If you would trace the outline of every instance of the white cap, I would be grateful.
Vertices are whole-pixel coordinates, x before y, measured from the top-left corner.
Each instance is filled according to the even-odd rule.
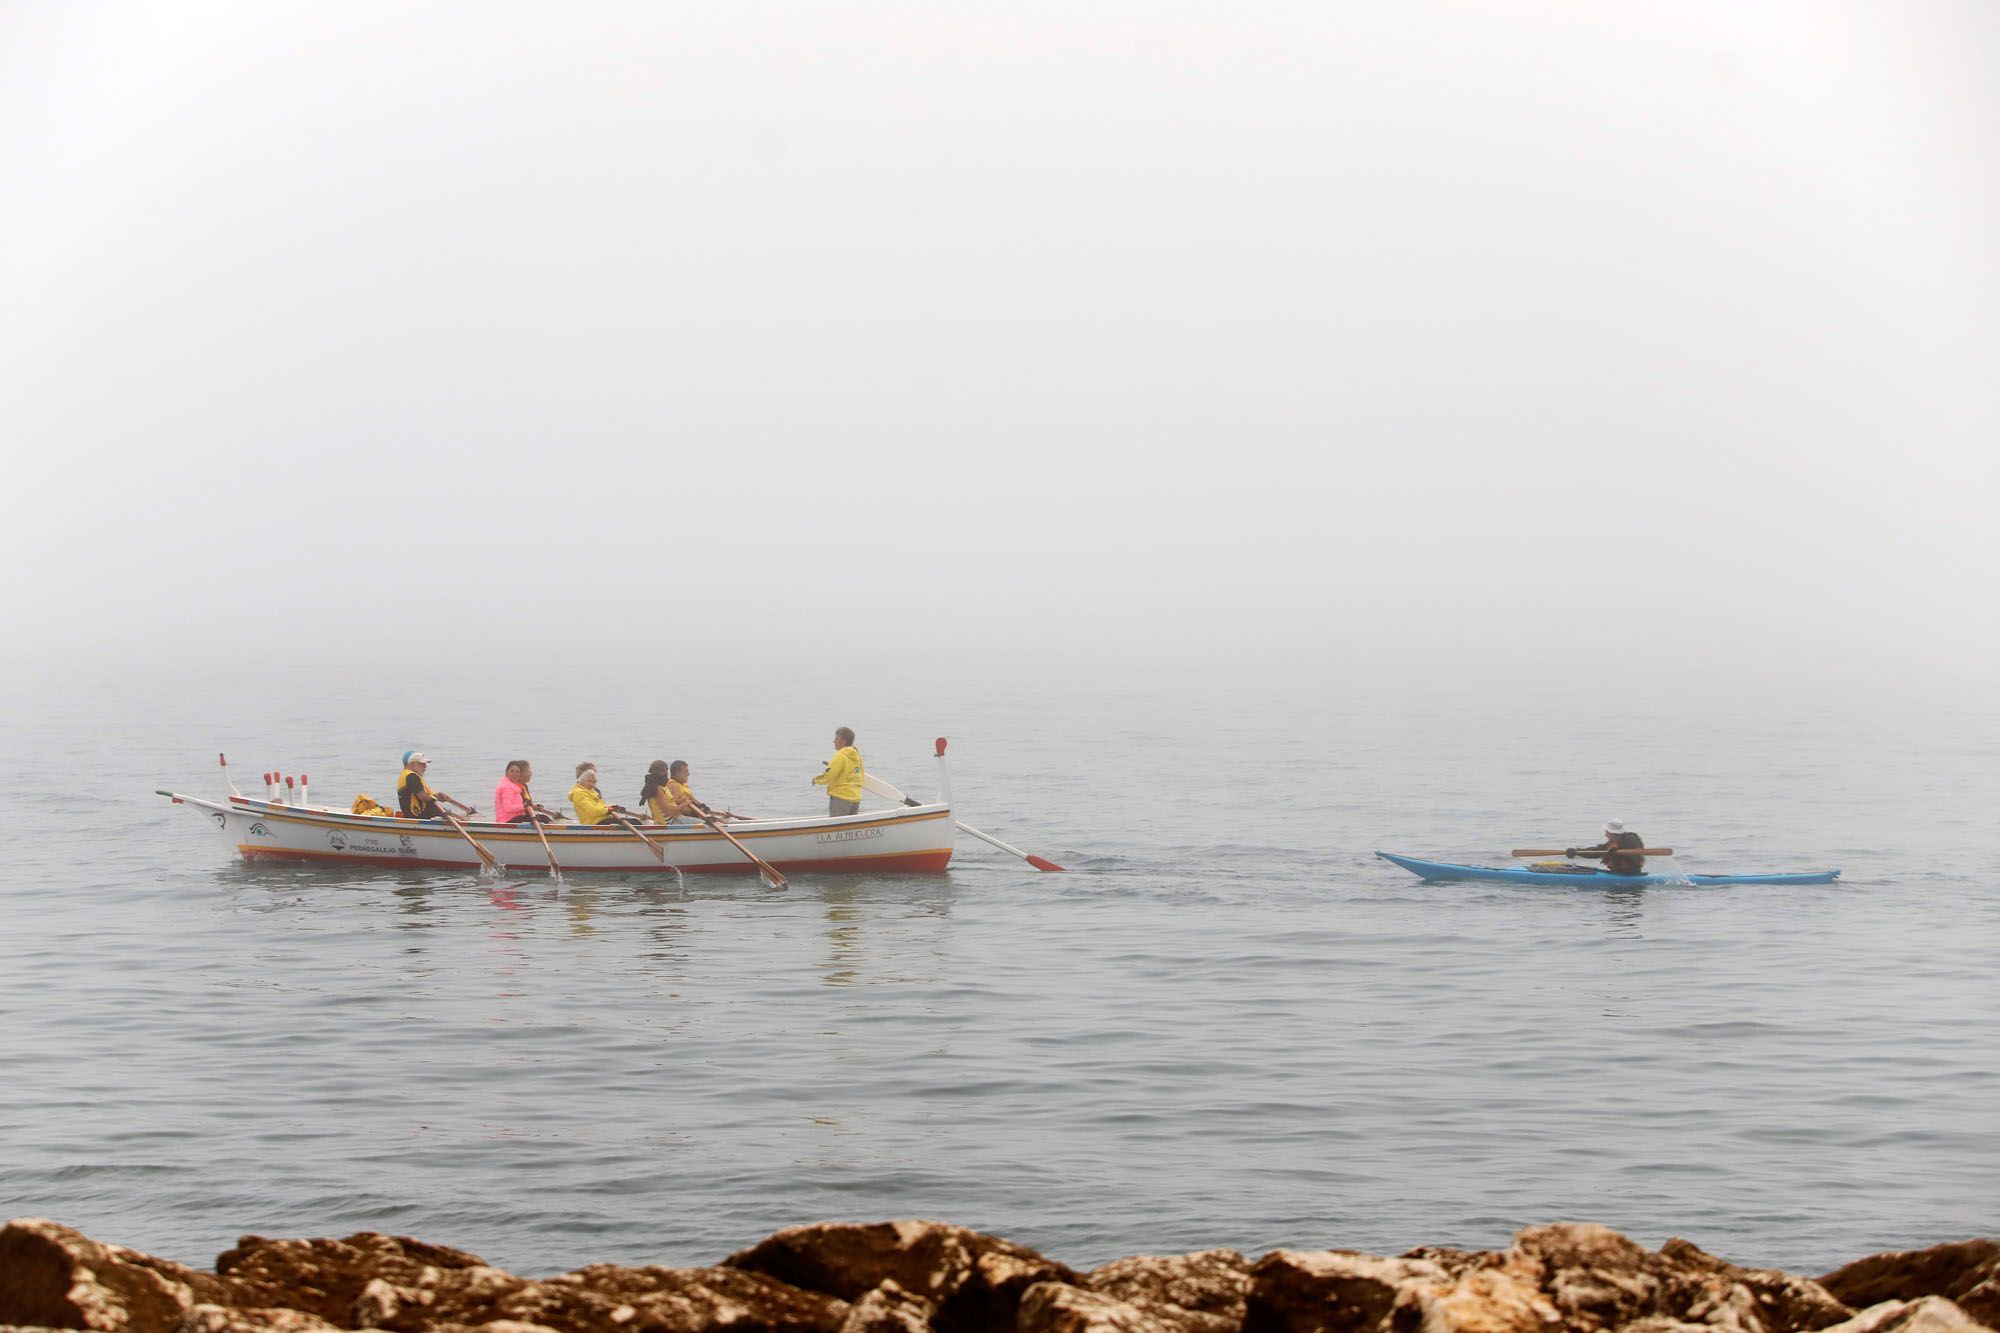
[[[1622,835],[1626,830],[1624,820],[1617,818],[1613,818],[1606,821],[1603,827],[1603,833],[1612,836]]]
[[[404,762],[406,766],[415,763],[429,763],[428,758],[423,752],[413,751],[406,754],[404,758]]]

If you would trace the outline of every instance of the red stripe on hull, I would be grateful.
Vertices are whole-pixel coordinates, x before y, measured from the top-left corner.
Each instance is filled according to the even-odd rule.
[[[947,869],[953,850],[944,849],[882,856],[770,861],[773,866],[785,872],[835,872],[942,873]],[[410,856],[373,856],[360,854],[239,846],[238,851],[247,860],[330,862],[372,867],[477,870],[478,864]],[[650,859],[627,866],[564,866],[564,873],[671,874],[674,868]],[[746,859],[741,862],[678,867],[685,874],[757,874],[759,868]],[[523,873],[546,872],[549,866],[545,857],[534,861],[502,862],[504,870]]]

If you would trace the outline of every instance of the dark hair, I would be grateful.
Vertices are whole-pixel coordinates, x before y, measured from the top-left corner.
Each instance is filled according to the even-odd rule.
[[[677,772],[685,772],[688,768],[687,761],[678,759],[673,761],[669,771],[670,775]]]
[[[639,799],[641,803],[650,802],[664,787],[668,771],[668,767],[664,760],[655,760],[649,766],[644,779]]]
[[[853,745],[855,741],[855,734],[851,728],[843,726],[836,729],[836,738],[841,740],[843,745]]]
[[[516,769],[520,769],[525,770],[531,767],[528,760],[523,759],[515,759],[507,761],[504,771],[510,772]]]

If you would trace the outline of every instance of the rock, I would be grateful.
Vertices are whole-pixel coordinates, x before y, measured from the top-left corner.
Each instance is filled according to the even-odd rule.
[[[1502,1260],[1502,1268],[1542,1289],[1565,1329],[1606,1330],[1637,1326],[1659,1333],[1679,1324],[1746,1333],[1809,1333],[1849,1319],[1853,1310],[1817,1283],[1775,1270],[1741,1268],[1713,1256],[1684,1240],[1671,1240],[1657,1254],[1606,1228],[1578,1222],[1523,1229]]]
[[[419,1285],[392,1284],[377,1278],[366,1285],[354,1301],[354,1323],[371,1321],[394,1333],[437,1333],[444,1328],[494,1328],[502,1324],[540,1327],[560,1333],[619,1330],[687,1331],[727,1328],[743,1333],[838,1333],[849,1311],[846,1302],[791,1287],[763,1275],[719,1268],[679,1270],[596,1265],[538,1282],[484,1266],[428,1271]]]
[[[284,1308],[235,1308],[209,1304],[197,1304],[191,1308],[180,1324],[177,1333],[326,1333],[339,1327],[308,1313]]]
[[[1677,1333],[1694,1328],[1735,1333],[1809,1333],[1846,1320],[1853,1312],[1816,1283],[1774,1270],[1741,1269],[1678,1240],[1656,1253],[1601,1225],[1567,1223],[1523,1229],[1506,1252],[1484,1253],[1428,1248],[1391,1260],[1340,1252],[1277,1252],[1254,1268],[1245,1333],[1344,1333],[1348,1330],[1421,1330],[1425,1333],[1609,1333]]]
[[[1022,1297],[1017,1318],[1018,1333],[1178,1333],[1183,1326],[1164,1319],[1136,1305],[1121,1301],[1107,1294],[1057,1282],[1041,1282],[1030,1287]]]
[[[1024,1247],[960,1227],[928,1221],[908,1220],[874,1224],[832,1223],[789,1228],[724,1260],[725,1266],[768,1275],[790,1285],[852,1301],[888,1281],[934,1305],[932,1326],[936,1333],[1012,1333],[1021,1295],[1038,1281],[1077,1283],[1077,1273]]]
[[[1244,1326],[1245,1333],[1357,1333],[1386,1328],[1390,1313],[1410,1284],[1444,1284],[1449,1278],[1444,1268],[1430,1260],[1384,1258],[1346,1251],[1279,1251],[1263,1257],[1251,1270]]]
[[[1469,1251],[1448,1247],[1422,1246],[1404,1252],[1400,1258],[1426,1260],[1436,1265],[1447,1273],[1455,1276],[1475,1267],[1491,1267],[1499,1258],[1492,1252]]]
[[[1682,1307],[1684,1317],[1701,1320],[1712,1326],[1740,1327],[1753,1333],[1768,1329],[1799,1333],[1826,1328],[1851,1318],[1853,1310],[1816,1281],[1775,1270],[1740,1268],[1705,1252],[1691,1242],[1674,1237],[1661,1246],[1660,1257],[1677,1269],[1681,1280],[1675,1284],[1676,1295],[1690,1294],[1690,1284],[1698,1287]],[[1724,1324],[1708,1311],[1731,1310],[1734,1324]]]
[[[1408,1285],[1399,1300],[1397,1327],[1420,1327],[1426,1333],[1553,1333],[1565,1326],[1553,1302],[1530,1280],[1500,1265],[1467,1265],[1455,1274],[1447,1273],[1442,1281],[1421,1281]]]
[[[1615,1231],[1589,1223],[1558,1223],[1519,1231],[1502,1263],[1543,1292],[1556,1309],[1564,1329],[1583,1330],[1613,1329],[1651,1315],[1679,1316],[1665,1299],[1667,1268],[1656,1255]]]
[[[1184,1333],[1233,1333],[1244,1323],[1251,1265],[1237,1250],[1217,1249],[1172,1256],[1143,1255],[1116,1260],[1090,1271],[1081,1282],[1085,1288],[1146,1311]]]
[[[443,1272],[485,1267],[477,1255],[408,1238],[363,1231],[343,1239],[276,1240],[248,1235],[217,1258],[217,1270],[230,1296],[219,1303],[248,1308],[282,1307],[307,1312],[339,1327],[352,1327],[356,1304],[364,1289],[378,1280],[393,1287],[421,1290],[435,1284]]]
[[[1008,1241],[940,1223],[829,1224],[788,1229],[712,1268],[591,1266],[538,1281],[506,1273],[463,1251],[377,1233],[290,1242],[249,1236],[220,1258],[213,1276],[93,1239],[49,1221],[23,1218],[0,1228],[0,1333],[88,1330],[92,1333],[440,1333],[1973,1333],[1983,1327],[1972,1303],[2000,1301],[2000,1243],[1985,1240],[1869,1257],[1816,1281],[1771,1269],[1741,1268],[1678,1239],[1653,1252],[1604,1227],[1572,1222],[1524,1229],[1499,1253],[1427,1247],[1391,1259],[1348,1251],[1276,1251],[1253,1264],[1231,1249],[1115,1260],[1083,1275]]]
[[[2000,1328],[2000,1240],[1972,1239],[1933,1247],[1924,1250],[1880,1253],[1852,1262],[1820,1278],[1818,1282],[1837,1298],[1854,1308],[1870,1307],[1886,1301],[1913,1301],[1922,1296],[1943,1296],[1957,1305],[1969,1318]]]
[[[893,1280],[888,1280],[865,1294],[851,1305],[839,1333],[929,1333],[935,1308],[932,1302],[908,1292]]]
[[[1827,1328],[1823,1333],[1992,1333],[1987,1325],[1973,1320],[1951,1300],[1935,1295],[1920,1297],[1911,1301],[1886,1301],[1870,1306],[1851,1319]]]
[[[0,1227],[0,1324],[98,1330],[102,1333],[172,1333],[195,1303],[227,1300],[227,1293],[214,1277],[131,1250],[95,1241],[70,1228],[45,1219],[23,1218]]]
[[[497,1303],[500,1315],[572,1333],[617,1329],[673,1330],[679,1333],[725,1328],[741,1333],[839,1333],[851,1309],[846,1301],[797,1288],[763,1274],[722,1267],[677,1270],[660,1267],[626,1268],[597,1264],[541,1283],[528,1283]],[[437,1309],[443,1317],[454,1317],[450,1299],[441,1295]]]

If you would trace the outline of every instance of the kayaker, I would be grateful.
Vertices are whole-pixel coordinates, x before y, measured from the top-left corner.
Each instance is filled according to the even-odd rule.
[[[586,826],[597,826],[611,820],[614,814],[631,819],[633,813],[621,806],[605,802],[598,789],[598,774],[594,762],[579,763],[576,769],[576,782],[569,794],[569,798],[576,811],[579,822]]]
[[[829,814],[834,816],[858,813],[863,792],[864,767],[862,757],[855,745],[855,734],[852,729],[842,726],[834,734],[835,754],[829,759],[822,774],[812,779],[813,784],[827,786],[829,799]]]
[[[494,798],[494,820],[501,823],[526,823],[532,818],[543,824],[554,822],[555,817],[533,803],[528,785],[532,778],[532,768],[527,760],[519,759],[507,763],[502,781],[496,787]]]
[[[1605,842],[1588,847],[1566,849],[1566,854],[1573,857],[1602,858],[1605,872],[1621,875],[1640,875],[1645,873],[1645,857],[1622,850],[1643,848],[1646,844],[1640,835],[1627,829],[1622,819],[1614,818],[1606,821],[1603,830]]]
[[[446,815],[439,801],[449,801],[472,814],[473,810],[446,794],[434,792],[428,785],[424,776],[430,761],[422,752],[410,751],[403,756],[403,768],[397,780],[397,793],[399,813],[402,817],[416,819],[439,819]]]

